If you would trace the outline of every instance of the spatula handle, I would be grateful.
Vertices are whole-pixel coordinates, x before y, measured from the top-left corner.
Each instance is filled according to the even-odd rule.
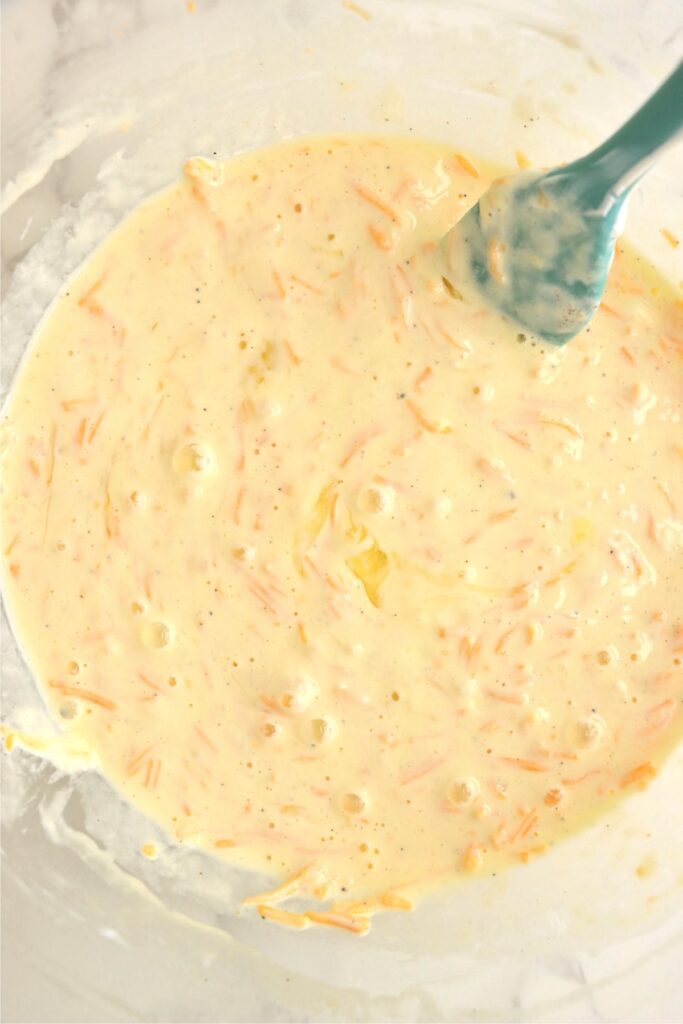
[[[633,186],[649,169],[657,155],[670,144],[683,137],[683,61],[642,107],[620,128],[600,146],[589,154],[557,172],[568,182],[574,178],[573,189],[585,208],[606,216],[614,205],[624,198]]]

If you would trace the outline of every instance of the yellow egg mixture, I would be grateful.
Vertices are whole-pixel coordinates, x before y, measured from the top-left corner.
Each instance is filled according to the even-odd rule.
[[[465,302],[443,263],[439,241],[490,182],[494,171],[445,145],[352,135],[298,141],[222,163],[192,158],[181,181],[136,210],[65,287],[40,329],[9,402],[5,423],[3,517],[4,584],[15,627],[47,700],[64,727],[92,747],[107,778],[174,837],[271,874],[283,886],[253,899],[262,915],[297,926],[326,922],[362,933],[377,908],[407,909],[424,888],[533,858],[623,794],[651,779],[682,728],[683,316],[680,298],[636,257],[619,248],[605,300],[591,327],[562,350],[526,337],[494,313]]]

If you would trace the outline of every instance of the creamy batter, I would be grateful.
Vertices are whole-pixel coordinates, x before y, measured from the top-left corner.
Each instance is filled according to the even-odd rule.
[[[40,329],[11,396],[4,429],[3,580],[19,639],[62,727],[93,751],[108,779],[176,838],[269,873],[284,885],[253,899],[262,915],[298,927],[327,922],[362,933],[377,908],[409,909],[416,893],[464,874],[493,871],[539,854],[634,787],[648,782],[683,727],[683,617],[679,576],[683,546],[683,445],[681,438],[683,312],[680,298],[635,256],[619,248],[605,300],[591,327],[563,350],[534,342],[488,310],[466,302],[444,266],[438,242],[487,186],[494,170],[446,146],[390,138],[332,137],[300,141],[225,162],[188,160],[182,180],[134,212],[65,288]]]

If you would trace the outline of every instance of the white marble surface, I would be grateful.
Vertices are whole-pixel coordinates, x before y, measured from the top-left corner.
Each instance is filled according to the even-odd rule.
[[[422,0],[360,0],[376,16],[369,24],[331,0],[201,0],[190,15],[183,0],[3,0],[3,283],[5,290],[2,379],[3,394],[38,319],[67,275],[137,199],[174,177],[182,157],[193,151],[228,153],[287,135],[334,128],[405,131],[471,140],[473,146],[505,159],[523,132],[525,152],[538,161],[563,160],[596,140],[606,117],[622,117],[672,64],[683,37],[681,0],[495,0]],[[380,919],[366,941],[328,933],[293,935],[235,914],[245,882],[192,851],[166,848],[159,861],[140,865],[133,851],[149,828],[95,774],[68,775],[22,752],[4,761],[3,1018],[8,1021],[625,1021],[682,1021],[683,820],[680,799],[683,759],[680,755],[649,791],[634,798],[612,818],[536,864],[491,882],[474,883],[408,917]],[[41,702],[2,619],[3,718],[36,721]],[[649,253],[665,265],[671,255],[658,235],[658,219],[682,166],[665,167],[632,214]],[[657,868],[644,882],[635,877],[635,866],[651,855]],[[514,12],[517,16],[507,36],[500,28]]]

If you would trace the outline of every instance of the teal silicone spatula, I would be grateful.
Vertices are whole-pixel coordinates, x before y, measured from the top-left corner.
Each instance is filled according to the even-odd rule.
[[[443,244],[447,276],[459,289],[469,279],[495,307],[526,330],[556,344],[565,344],[589,323],[601,299],[625,213],[625,202],[632,188],[652,166],[657,155],[676,138],[683,137],[683,62],[634,116],[596,150],[572,163],[543,173],[523,172],[495,181],[479,201],[445,237]]]

